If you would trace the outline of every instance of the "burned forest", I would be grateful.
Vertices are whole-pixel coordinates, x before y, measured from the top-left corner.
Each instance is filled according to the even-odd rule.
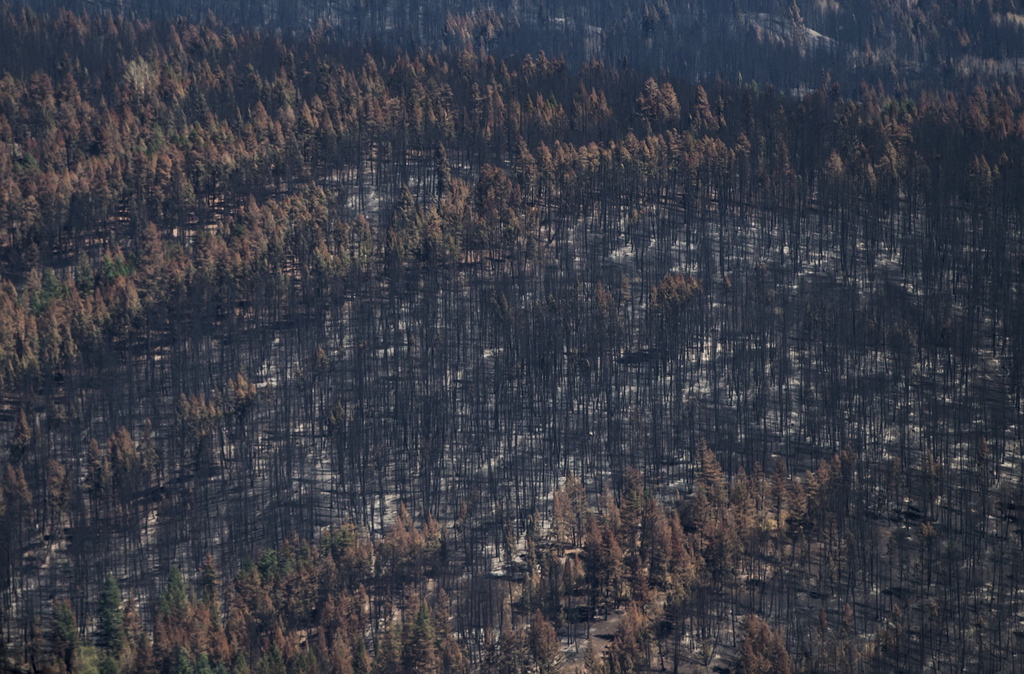
[[[1014,2],[830,2],[479,3],[441,2],[420,8],[391,2],[35,3],[0,5],[0,671],[25,673],[264,674],[771,672],[1024,672],[1024,26]]]

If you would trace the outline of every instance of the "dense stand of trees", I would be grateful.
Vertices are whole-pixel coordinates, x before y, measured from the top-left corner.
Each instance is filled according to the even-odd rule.
[[[1017,0],[967,1],[850,0],[831,2],[804,0],[592,0],[582,3],[559,0],[439,0],[414,6],[393,0],[380,0],[371,4],[355,0],[240,1],[235,0],[14,0],[14,4],[43,11],[61,8],[150,19],[186,17],[199,22],[212,13],[229,25],[299,32],[315,26],[328,26],[338,37],[437,49],[485,45],[493,52],[504,55],[545,52],[562,54],[576,66],[595,58],[613,66],[627,65],[651,72],[685,69],[701,77],[725,72],[787,88],[814,87],[825,69],[846,86],[881,81],[891,88],[901,84],[940,80],[951,84],[972,73],[996,75],[1018,72],[1024,55],[1024,15]]]
[[[495,58],[478,15],[450,16],[448,33],[471,35],[460,48],[367,48],[324,26],[289,36],[218,21],[149,21],[62,12],[51,16],[0,8],[0,535],[0,628],[4,662],[32,669],[126,671],[552,671],[567,665],[622,672],[723,659],[748,671],[1020,668],[1022,466],[1024,103],[1015,78],[966,73],[970,87],[867,85],[848,91],[828,77],[802,96],[719,78],[693,83],[681,72],[642,76],[628,65],[530,55]]]

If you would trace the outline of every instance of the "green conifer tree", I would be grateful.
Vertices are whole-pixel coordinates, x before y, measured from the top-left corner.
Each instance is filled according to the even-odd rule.
[[[100,605],[97,619],[96,642],[99,647],[116,659],[123,649],[126,643],[121,594],[116,580],[113,574],[109,573],[106,577],[100,599]]]
[[[427,673],[438,672],[440,663],[436,646],[436,633],[431,612],[425,601],[422,601],[416,616],[410,636],[403,650],[403,664],[406,672]]]
[[[79,638],[77,622],[70,603],[68,599],[55,600],[53,607],[53,626],[52,643],[55,652],[63,664],[67,672],[75,671]]]

